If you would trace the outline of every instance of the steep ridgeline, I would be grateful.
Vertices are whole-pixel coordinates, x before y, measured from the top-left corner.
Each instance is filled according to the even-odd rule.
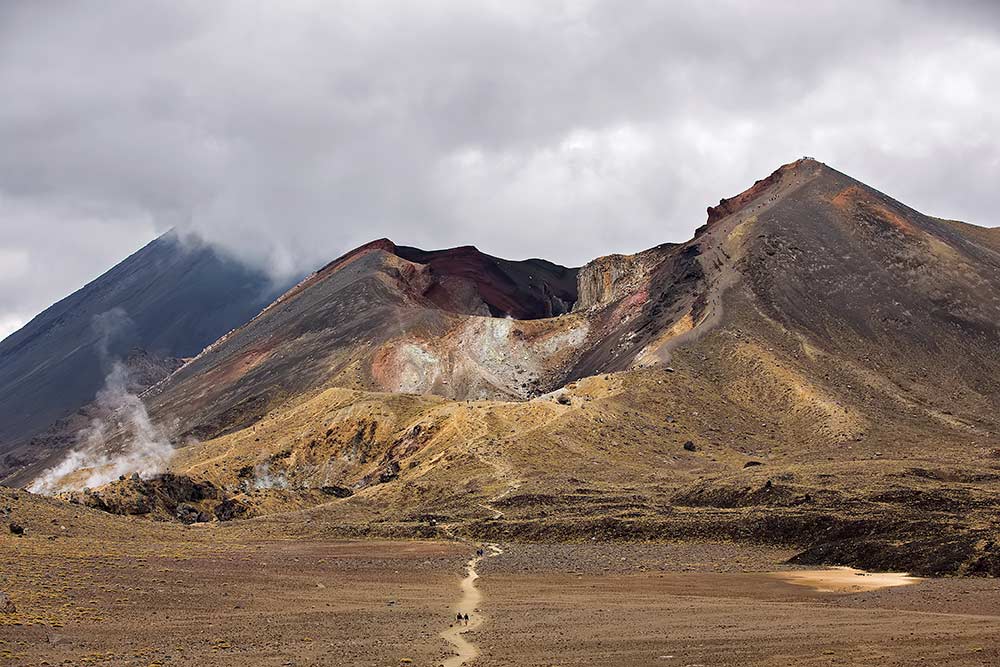
[[[411,392],[432,392],[447,396],[527,397],[543,382],[540,372],[519,371],[503,347],[514,338],[534,356],[558,355],[558,335],[546,335],[545,340],[532,340],[533,319],[569,311],[576,299],[576,270],[533,259],[519,262],[497,259],[469,247],[429,252],[401,246],[383,238],[345,254],[283,295],[251,322],[221,339],[145,397],[154,414],[179,418],[189,433],[204,437],[252,423],[273,404],[306,392],[332,386]],[[534,327],[544,334],[547,327]]]

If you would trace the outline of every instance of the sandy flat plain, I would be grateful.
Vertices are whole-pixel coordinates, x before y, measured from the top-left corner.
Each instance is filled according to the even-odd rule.
[[[455,665],[453,615],[465,604],[472,621],[460,638],[475,647],[464,664],[473,666],[544,665],[991,665],[1000,664],[1000,584],[988,579],[930,579],[883,587],[884,580],[833,569],[828,576],[780,565],[789,552],[724,544],[554,545],[505,544],[474,561],[475,580],[467,580],[476,545],[452,542],[280,540],[220,543],[199,539],[177,544],[108,544],[95,539],[4,539],[0,553],[4,588],[18,604],[18,613],[0,617],[0,665],[401,665]],[[819,590],[847,577],[865,581],[866,591]]]

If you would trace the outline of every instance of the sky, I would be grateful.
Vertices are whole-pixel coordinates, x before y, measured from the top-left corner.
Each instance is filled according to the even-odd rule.
[[[169,228],[197,233],[224,251],[280,277],[304,272],[379,236],[427,248],[470,244],[511,260],[537,256],[572,266],[611,252],[634,252],[663,242],[686,240],[705,220],[705,208],[802,155],[810,155],[929,214],[997,227],[1000,218],[1000,3],[902,1],[569,1],[237,2],[96,0],[71,3],[1,0],[0,16],[0,339]]]

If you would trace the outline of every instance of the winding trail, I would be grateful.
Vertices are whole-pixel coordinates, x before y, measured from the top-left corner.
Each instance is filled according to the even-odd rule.
[[[476,570],[477,565],[485,558],[497,556],[504,552],[497,544],[486,544],[484,556],[476,556],[469,560],[466,567],[467,574],[461,583],[461,597],[452,610],[456,614],[468,614],[470,619],[468,625],[453,624],[439,635],[453,647],[456,655],[450,657],[441,663],[442,667],[459,667],[479,655],[479,650],[477,646],[463,637],[464,633],[474,630],[482,625],[485,619],[479,611],[478,607],[482,599],[482,594],[474,584],[479,575]]]

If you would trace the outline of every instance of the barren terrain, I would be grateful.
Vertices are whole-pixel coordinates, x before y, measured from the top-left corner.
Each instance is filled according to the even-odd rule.
[[[4,665],[256,665],[397,664],[405,657],[426,665],[447,657],[447,645],[438,635],[448,623],[468,548],[451,542],[373,542],[256,540],[209,529],[171,530],[172,526],[121,526],[133,536],[115,535],[119,527],[84,516],[60,516],[54,532],[29,524],[26,537],[0,537],[0,586],[16,604],[16,613],[0,614],[0,656]]]
[[[816,591],[817,574],[782,564],[790,551],[716,542],[641,544],[506,544],[475,559],[475,544],[451,541],[349,541],[314,538],[299,540],[252,537],[253,523],[187,528],[106,516],[91,510],[40,505],[23,497],[14,501],[27,525],[25,537],[0,536],[3,588],[17,604],[17,613],[0,615],[0,655],[8,665],[424,665],[872,665],[990,665],[1000,659],[1000,589],[993,580],[958,578],[913,581],[910,585],[854,593]],[[453,627],[456,608],[470,614],[470,626]],[[460,637],[469,647],[459,657],[450,638]],[[808,576],[804,584],[786,581],[789,573]],[[478,578],[468,581],[468,564],[474,565]]]

